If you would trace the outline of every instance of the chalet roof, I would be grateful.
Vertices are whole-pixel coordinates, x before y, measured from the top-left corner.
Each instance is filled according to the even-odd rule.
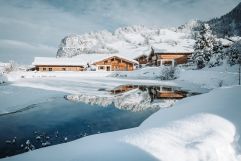
[[[135,61],[137,59],[144,56],[148,57],[148,55],[144,54],[142,54],[134,58]]]
[[[139,62],[135,60],[131,59],[127,57],[125,57],[121,55],[116,54],[112,54],[102,59],[98,60],[93,63],[95,63],[106,60],[107,59],[114,57],[117,57],[131,63],[135,64],[139,64]]]
[[[218,40],[221,41],[222,45],[226,46],[230,46],[235,42],[227,39],[221,38]]]
[[[33,62],[32,65],[57,65],[74,66],[84,66],[88,64],[91,64],[98,60],[102,59],[108,56],[110,56],[110,54],[82,54],[75,57],[69,58],[65,58],[45,57],[35,57]]]
[[[192,53],[194,51],[193,47],[181,45],[175,44],[177,45],[172,45],[168,44],[167,46],[167,44],[163,45],[164,44],[160,44],[156,46],[155,45],[153,46],[152,47],[154,51],[154,53],[161,54],[165,53],[166,54],[176,54],[174,53],[179,54],[179,53],[186,54],[184,53],[188,54]]]
[[[71,66],[84,66],[88,64],[92,64],[99,61],[115,56],[126,60],[133,63],[138,63],[137,61],[121,56],[120,56],[116,54],[83,54],[70,58],[64,58],[46,57],[35,57],[33,62],[32,65],[54,65]]]
[[[175,54],[179,55],[177,54],[187,54],[188,55],[193,53],[191,52],[155,52],[155,54],[162,55],[166,54],[165,55],[171,54],[171,55]]]

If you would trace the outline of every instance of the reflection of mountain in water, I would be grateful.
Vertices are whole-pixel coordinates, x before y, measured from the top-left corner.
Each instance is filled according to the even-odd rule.
[[[167,86],[156,86],[138,85],[121,85],[123,86],[119,86],[110,91],[111,93],[115,95],[124,93],[128,91],[130,91],[134,89],[138,89],[142,91],[148,91],[149,94],[153,102],[154,99],[181,99],[190,96],[198,94],[198,93],[191,92],[189,91],[183,90],[179,87]]]

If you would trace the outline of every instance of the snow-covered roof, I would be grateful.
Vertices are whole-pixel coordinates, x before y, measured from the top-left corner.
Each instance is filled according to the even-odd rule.
[[[137,59],[142,58],[140,57],[146,56],[147,57],[149,55],[143,54],[140,55],[134,58],[134,60]]]
[[[221,41],[222,45],[226,46],[230,46],[234,43],[233,42],[227,39],[222,38],[218,39]]]
[[[55,65],[72,66],[84,66],[88,64],[92,64],[98,61],[100,61],[106,59],[110,57],[116,56],[121,58],[124,59],[125,59],[134,63],[138,63],[137,61],[130,59],[126,57],[121,56],[117,54],[83,54],[70,58],[66,58],[44,57],[35,57],[34,62],[33,61],[32,65]]]
[[[160,45],[159,43],[158,48],[154,46],[153,47],[155,53],[185,53],[183,54],[187,53],[191,53],[194,52],[194,49],[189,47],[181,46],[178,45],[174,46],[170,46],[166,45],[160,46]]]
[[[82,66],[87,65],[88,62],[90,64],[96,61],[104,58],[110,55],[111,54],[82,54],[75,57],[71,58],[60,57],[62,58],[48,57],[35,57],[34,62],[31,64],[36,65],[63,65],[78,66]]]
[[[104,58],[94,61],[97,62],[107,59],[111,57],[118,57],[125,60],[135,64],[139,64],[138,61],[131,59],[128,57],[123,56],[118,54],[110,54]]]

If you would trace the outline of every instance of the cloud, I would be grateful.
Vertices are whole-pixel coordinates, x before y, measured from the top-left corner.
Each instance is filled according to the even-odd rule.
[[[178,26],[191,19],[199,19],[206,20],[210,18],[219,16],[231,10],[240,0],[180,0],[116,0],[67,0],[35,0],[31,1],[27,0],[10,0],[6,1],[0,0],[0,40],[8,40],[30,44],[40,44],[31,49],[29,48],[23,48],[24,45],[12,48],[2,45],[11,45],[11,43],[4,43],[0,45],[0,60],[10,58],[14,54],[20,55],[25,59],[18,59],[20,56],[13,56],[17,61],[30,63],[35,55],[46,51],[45,46],[52,48],[47,53],[43,53],[40,55],[52,56],[56,55],[58,45],[61,39],[67,35],[73,33],[82,34],[86,32],[97,31],[106,29],[112,31],[119,27],[123,26],[141,24],[148,26],[156,26],[163,27]]]

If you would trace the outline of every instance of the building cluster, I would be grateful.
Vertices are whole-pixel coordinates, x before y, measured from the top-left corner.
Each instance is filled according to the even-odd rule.
[[[102,71],[131,71],[135,69],[140,68],[147,66],[161,66],[166,65],[175,66],[179,64],[183,64],[187,63],[192,53],[190,52],[159,52],[152,49],[150,53],[146,55],[142,54],[137,57],[133,58],[126,57],[116,54],[82,54],[77,56],[73,58],[65,58],[43,57],[36,57],[33,62],[34,68],[33,70],[42,71],[83,71],[87,70]]]

